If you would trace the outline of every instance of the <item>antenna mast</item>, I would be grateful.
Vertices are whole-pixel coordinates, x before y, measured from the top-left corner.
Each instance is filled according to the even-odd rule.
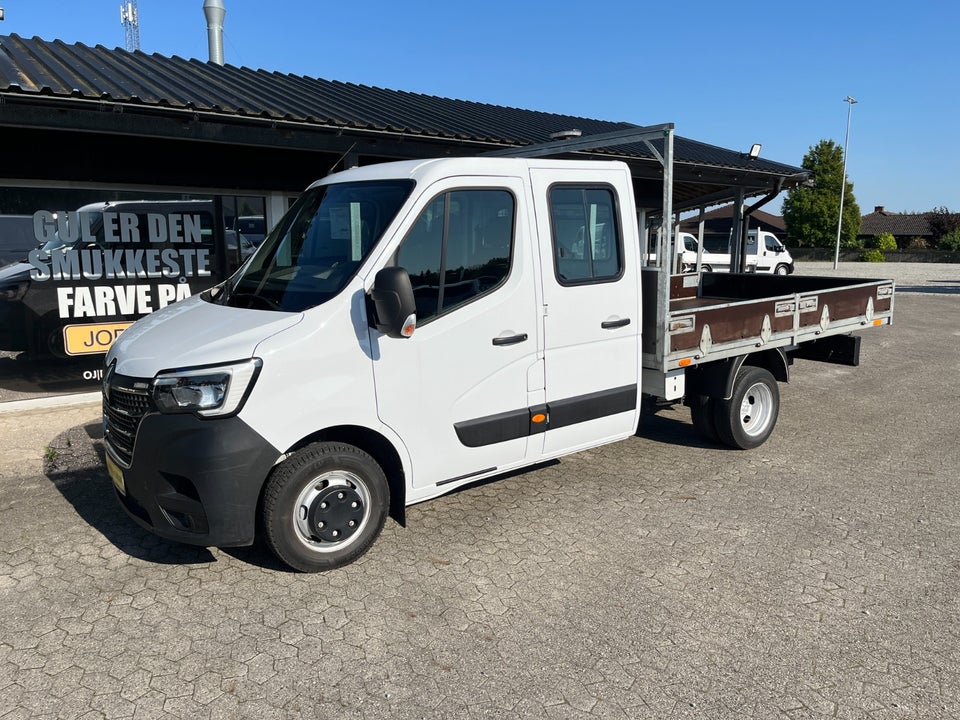
[[[125,49],[132,52],[140,49],[140,43],[138,13],[137,0],[130,0],[123,4],[120,9],[121,21],[125,31]]]

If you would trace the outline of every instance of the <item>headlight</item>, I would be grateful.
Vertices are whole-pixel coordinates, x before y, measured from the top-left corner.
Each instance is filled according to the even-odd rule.
[[[262,360],[255,358],[250,360],[234,364],[181,370],[161,373],[152,381],[151,390],[156,407],[163,413],[196,413],[204,417],[228,415],[238,412],[253,385],[262,365]]]

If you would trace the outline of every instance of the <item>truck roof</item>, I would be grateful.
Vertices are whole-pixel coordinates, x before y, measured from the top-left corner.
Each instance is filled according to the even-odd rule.
[[[629,177],[629,169],[626,163],[620,161],[566,160],[535,158],[456,157],[388,162],[354,168],[333,174],[315,182],[312,186],[346,182],[406,178],[424,182],[432,182],[442,178],[460,175],[525,175],[531,168],[620,171]]]

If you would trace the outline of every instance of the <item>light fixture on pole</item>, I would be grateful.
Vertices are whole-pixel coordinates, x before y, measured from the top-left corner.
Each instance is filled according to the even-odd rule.
[[[843,152],[843,160],[839,209],[839,213],[835,254],[833,266],[834,271],[838,268],[840,244],[841,239],[842,217],[843,208],[846,185],[846,172],[847,150],[849,142],[850,125],[852,106],[859,101],[848,95],[843,101],[848,103],[848,112],[845,141]]]

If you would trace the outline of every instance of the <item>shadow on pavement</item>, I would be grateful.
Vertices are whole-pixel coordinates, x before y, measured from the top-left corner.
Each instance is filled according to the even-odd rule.
[[[930,280],[927,284],[921,285],[898,285],[895,292],[927,294],[960,294],[960,280]]]
[[[731,450],[731,448],[718,443],[711,443],[700,437],[689,421],[685,416],[677,417],[674,410],[668,409],[655,412],[645,408],[637,435],[657,443],[679,447],[721,450]]]
[[[167,541],[144,530],[126,515],[115,496],[113,487],[105,468],[101,424],[92,423],[85,426],[77,426],[62,433],[46,447],[45,475],[84,521],[99,532],[116,547],[131,556],[148,562],[164,564],[205,564],[217,560],[209,549]]]

